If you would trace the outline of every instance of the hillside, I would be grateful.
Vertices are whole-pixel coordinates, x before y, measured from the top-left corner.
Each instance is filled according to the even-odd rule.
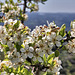
[[[30,26],[28,27],[32,29],[35,28],[36,25],[39,25],[37,26],[45,24],[47,25],[46,21],[48,20],[50,22],[54,21],[60,28],[61,26],[61,25],[65,23],[67,27],[66,31],[67,30],[71,29],[70,28],[70,22],[74,20],[75,18],[75,14],[73,13],[28,13],[28,17],[29,16],[27,21],[25,21],[25,25]]]

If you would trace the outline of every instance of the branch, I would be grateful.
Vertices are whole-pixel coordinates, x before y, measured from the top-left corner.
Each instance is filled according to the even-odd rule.
[[[46,70],[50,68],[49,66],[45,66],[40,64],[39,62],[38,64],[34,65],[28,65],[24,64],[24,67],[29,70],[32,69],[32,71],[33,75],[39,75],[40,71],[46,72]]]
[[[26,13],[26,8],[27,0],[24,0],[24,5],[23,10],[23,14]]]
[[[23,14],[26,13],[26,5],[27,7],[26,3],[27,5],[27,0],[24,0],[23,9]],[[20,21],[23,23],[24,23],[24,20]]]

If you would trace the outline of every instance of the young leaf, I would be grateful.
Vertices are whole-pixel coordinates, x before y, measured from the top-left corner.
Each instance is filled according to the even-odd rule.
[[[47,62],[50,64],[52,64],[53,58],[53,57]]]
[[[46,58],[45,53],[43,56],[44,64],[46,64]]]
[[[18,3],[21,3],[21,0],[17,0]]]
[[[58,57],[59,55],[59,51],[57,49],[55,52],[55,57]]]
[[[17,21],[17,23],[15,23],[13,27],[16,29],[19,27],[20,21]]]
[[[51,60],[50,59],[55,57],[55,54],[53,53],[49,55],[48,56],[47,61]]]
[[[60,35],[63,37],[66,35],[65,31],[66,27],[66,26],[67,25],[63,24],[60,29],[59,34]]]
[[[68,35],[71,36],[71,31],[70,32],[69,30]]]
[[[38,36],[38,40],[42,40],[42,36]]]
[[[47,75],[47,72],[46,72],[42,75]]]
[[[6,0],[5,1],[5,3],[7,4],[10,3]]]

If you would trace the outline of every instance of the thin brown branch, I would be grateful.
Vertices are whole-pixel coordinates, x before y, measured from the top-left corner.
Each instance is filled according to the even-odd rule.
[[[23,14],[26,13],[26,8],[27,0],[24,0],[24,5],[23,10]]]
[[[46,70],[50,68],[49,66],[45,66],[40,64],[39,62],[38,64],[34,65],[29,65],[31,66],[24,64],[24,67],[29,70],[32,69],[32,71],[33,75],[39,75],[40,71],[46,72]]]
[[[27,5],[27,0],[24,0],[23,10],[23,14],[26,13],[26,5],[27,7],[26,3]],[[23,20],[20,22],[24,23],[24,20]]]

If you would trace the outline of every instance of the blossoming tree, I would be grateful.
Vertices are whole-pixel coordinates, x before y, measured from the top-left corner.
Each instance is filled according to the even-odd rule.
[[[5,3],[0,3],[1,5],[1,12],[4,13],[2,17],[1,16],[1,21],[4,22],[4,26],[0,26],[0,52],[4,54],[3,56],[1,55],[0,62],[0,74],[3,75],[60,75],[60,69],[62,69],[61,62],[61,60],[59,60],[60,50],[61,52],[63,48],[64,49],[66,50],[70,53],[75,53],[75,21],[72,21],[71,24],[71,31],[67,32],[65,32],[66,25],[64,23],[61,27],[61,28],[57,26],[56,25],[54,22],[48,23],[48,26],[45,25],[41,26],[36,26],[36,28],[31,31],[32,30],[23,24],[25,20],[26,20],[28,16],[25,14],[26,10],[26,8],[30,9],[30,11],[37,11],[39,6],[32,2],[36,2],[39,0],[24,0],[24,3],[20,3],[22,2],[22,0],[18,0],[18,2],[17,3],[12,0],[5,0]],[[19,6],[19,5],[23,5],[24,6],[23,11]],[[41,0],[42,2],[47,0]],[[1,59],[2,57],[4,58],[2,59]],[[65,37],[67,38],[64,38]]]

